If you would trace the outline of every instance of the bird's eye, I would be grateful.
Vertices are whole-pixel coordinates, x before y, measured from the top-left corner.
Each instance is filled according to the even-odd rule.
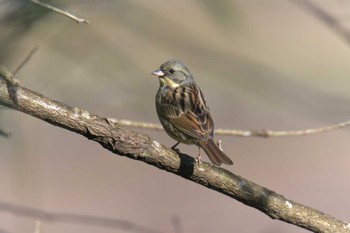
[[[176,71],[172,68],[169,69],[170,74],[172,74]]]

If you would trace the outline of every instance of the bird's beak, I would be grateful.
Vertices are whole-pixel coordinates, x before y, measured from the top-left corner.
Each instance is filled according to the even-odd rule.
[[[161,77],[165,75],[163,71],[159,70],[155,70],[157,71],[153,71],[151,74],[156,76]]]

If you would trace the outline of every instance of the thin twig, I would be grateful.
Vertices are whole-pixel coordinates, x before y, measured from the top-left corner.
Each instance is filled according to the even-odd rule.
[[[6,138],[10,137],[11,135],[11,133],[9,132],[3,131],[5,130],[0,129],[0,136],[2,136]]]
[[[325,10],[321,8],[318,4],[312,1],[308,0],[289,0],[293,3],[296,4],[300,7],[313,15],[317,18],[323,23],[328,26],[329,29],[335,32],[344,39],[349,45],[350,43],[350,31],[340,23],[338,19]]]
[[[125,126],[128,126],[136,128],[142,128],[156,130],[163,130],[163,128],[160,124],[148,123],[146,122],[132,121],[124,119],[120,119],[108,118],[108,121]]]
[[[14,77],[19,71],[19,70],[23,68],[32,57],[34,54],[38,49],[37,45],[36,47],[35,47],[32,49],[30,51],[23,61],[20,63],[13,73]]]
[[[36,52],[38,48],[36,47],[32,49],[25,58],[19,65],[12,74],[4,67],[2,66],[0,66],[0,77],[4,79],[6,82],[8,87],[9,95],[10,95],[12,100],[16,103],[17,99],[16,93],[19,82],[15,77],[16,73],[31,59],[32,55]],[[1,129],[0,130],[0,136],[7,138],[11,136],[11,133],[5,131]]]
[[[69,213],[61,212],[58,213],[46,211],[36,208],[3,202],[0,202],[0,212],[5,213],[10,213],[22,217],[26,217],[32,219],[36,219],[34,227],[34,233],[40,232],[41,222],[56,223],[63,223],[76,224],[88,226],[101,227],[106,227],[114,229],[119,229],[123,232],[146,233],[162,233],[162,232],[145,227],[135,223],[134,222],[121,219],[101,217],[82,214]]]
[[[6,82],[8,86],[18,86],[19,82],[9,70],[5,67],[1,65],[0,66],[0,78],[3,78]]]
[[[58,8],[48,4],[40,2],[39,0],[30,0],[31,2],[39,5],[46,8],[51,10],[57,13],[65,16],[73,20],[78,23],[83,23],[88,24],[91,23],[87,20],[82,18],[80,18],[72,14],[67,11],[62,10]]]
[[[239,137],[271,137],[294,136],[301,136],[319,133],[342,128],[350,126],[350,121],[340,123],[336,124],[318,128],[301,130],[287,131],[280,131],[264,130],[266,129],[260,130],[247,130],[225,129],[217,129],[214,131],[216,135],[241,136]],[[133,127],[138,128],[143,128],[155,130],[163,130],[163,127],[159,124],[150,123],[144,122],[133,121],[122,119],[116,119],[108,118],[109,121],[116,123],[120,125]]]
[[[17,88],[19,84],[19,81],[11,74],[7,68],[1,65],[0,66],[0,78],[3,78],[5,81],[7,86],[7,90],[9,95],[10,96],[12,101],[16,104],[17,102]]]

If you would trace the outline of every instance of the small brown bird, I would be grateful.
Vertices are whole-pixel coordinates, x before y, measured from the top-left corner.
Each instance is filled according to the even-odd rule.
[[[204,97],[200,89],[195,82],[191,73],[181,61],[174,59],[166,62],[161,65],[160,69],[156,70],[151,74],[158,76],[160,85],[156,97],[156,108],[159,119],[163,127],[167,134],[178,142],[172,148],[174,151],[179,143],[194,144],[203,149],[206,153],[213,164],[219,166],[223,163],[231,166],[233,163],[227,155],[219,149],[213,140],[213,136],[214,124]],[[200,152],[197,158],[200,163]]]

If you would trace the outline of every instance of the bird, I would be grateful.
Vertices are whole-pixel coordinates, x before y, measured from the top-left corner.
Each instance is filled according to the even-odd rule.
[[[201,165],[200,147],[204,150],[212,164],[219,166],[223,164],[229,165],[233,164],[232,160],[218,147],[214,141],[214,124],[210,112],[203,94],[201,90],[194,80],[194,79],[188,68],[178,59],[172,59],[163,63],[159,68],[151,73],[159,78],[159,87],[155,99],[157,115],[164,129],[169,136],[178,142],[170,148],[178,152],[177,146],[181,143],[197,145],[199,150],[197,160]]]

